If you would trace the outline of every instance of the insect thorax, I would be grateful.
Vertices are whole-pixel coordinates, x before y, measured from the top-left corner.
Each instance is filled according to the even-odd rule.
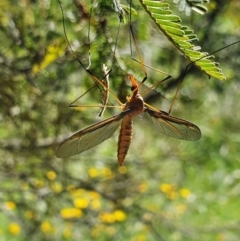
[[[140,94],[136,94],[138,95],[132,96],[132,97],[126,104],[124,108],[124,110],[130,110],[129,115],[130,118],[134,118],[136,116],[140,114],[144,111],[144,102],[142,96]]]

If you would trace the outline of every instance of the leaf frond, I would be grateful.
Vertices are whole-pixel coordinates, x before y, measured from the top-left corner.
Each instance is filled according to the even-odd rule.
[[[220,80],[225,80],[226,78],[222,71],[219,67],[219,63],[213,61],[213,56],[209,56],[209,54],[205,52],[200,51],[201,47],[193,44],[194,41],[198,41],[198,39],[194,32],[186,26],[181,26],[181,20],[179,16],[173,14],[169,8],[169,4],[162,1],[154,0],[140,0],[140,2],[146,11],[158,27],[164,34],[173,44],[179,51],[183,53],[185,57],[189,59],[195,66],[205,73],[210,77],[211,76],[216,78]]]

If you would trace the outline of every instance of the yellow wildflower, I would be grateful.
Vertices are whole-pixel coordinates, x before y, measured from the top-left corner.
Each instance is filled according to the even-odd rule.
[[[60,193],[62,190],[62,184],[58,182],[55,182],[51,183],[50,187],[54,193]]]
[[[34,215],[33,211],[29,211],[31,210],[27,211],[24,213],[24,215],[27,219],[31,219],[35,216]]]
[[[90,178],[94,178],[98,176],[99,175],[99,171],[95,168],[89,168],[88,171],[87,171]]]
[[[92,200],[90,204],[90,208],[94,210],[99,210],[101,206],[101,203],[99,199],[95,199],[93,200]]]
[[[116,221],[121,222],[125,220],[126,218],[126,214],[121,210],[116,210],[112,213],[108,212],[101,212],[98,217],[101,222],[106,223],[114,223]]]
[[[177,192],[173,190],[171,191],[170,192],[166,194],[167,198],[172,200],[176,198],[177,196]]]
[[[181,188],[179,192],[181,197],[186,198],[190,195],[190,190],[183,188],[182,189]]]
[[[55,177],[57,176],[55,172],[53,171],[48,171],[46,175],[48,179],[49,180],[51,181],[57,178]]]
[[[49,233],[52,232],[53,228],[51,224],[49,223],[51,222],[45,221],[41,223],[40,227],[41,231],[45,233]]]
[[[75,207],[78,208],[83,209],[87,207],[89,203],[89,201],[83,198],[76,198],[73,202]]]
[[[82,216],[83,214],[81,210],[76,208],[65,208],[60,211],[60,216],[65,219],[69,219],[78,218]]]
[[[100,198],[100,194],[98,192],[94,191],[89,191],[88,193],[91,198],[92,199],[96,199]]]
[[[112,172],[109,168],[103,168],[101,171],[101,175],[106,178],[109,179],[113,178],[114,176]]]
[[[19,225],[16,223],[10,223],[8,226],[8,230],[11,234],[16,235],[18,235],[19,234],[21,230]]]
[[[85,189],[80,188],[78,189],[71,190],[71,195],[74,197],[78,197],[83,195],[83,193],[84,195],[86,191],[85,190]]]
[[[4,203],[4,205],[5,209],[10,210],[14,210],[16,208],[16,204],[15,203],[11,201],[8,201]]]
[[[125,174],[127,171],[127,170],[126,166],[119,166],[118,168],[118,172],[121,174]]]
[[[98,216],[99,220],[104,223],[113,223],[115,220],[114,215],[112,213],[106,212],[101,212]]]
[[[37,188],[42,188],[44,184],[42,180],[34,179],[33,180],[33,186]]]
[[[162,184],[161,184],[159,188],[161,192],[162,191],[164,193],[169,193],[167,192],[171,191],[172,188],[170,184],[164,183]]]
[[[174,190],[176,189],[175,186],[165,183],[161,184],[159,188],[161,192],[162,191],[167,197],[167,198],[171,199],[175,199],[177,195],[177,192]]]
[[[115,221],[119,221],[120,222],[125,221],[126,217],[125,211],[124,213],[122,210],[115,210],[113,213],[113,214]]]

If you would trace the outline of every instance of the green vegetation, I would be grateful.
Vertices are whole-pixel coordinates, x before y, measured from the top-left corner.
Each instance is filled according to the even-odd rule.
[[[20,1],[16,3],[4,0],[0,4],[0,86],[0,176],[1,180],[0,191],[1,210],[0,217],[0,241],[11,240],[85,240],[110,240],[151,241],[155,240],[180,241],[238,241],[240,236],[239,223],[240,203],[239,199],[240,159],[240,114],[239,69],[240,44],[235,45],[214,54],[226,78],[226,82],[209,77],[191,64],[170,114],[191,121],[202,130],[202,138],[196,142],[180,141],[157,132],[149,119],[143,115],[134,119],[134,132],[131,146],[123,166],[119,167],[117,161],[117,132],[109,140],[90,150],[69,158],[63,159],[56,158],[55,151],[61,142],[72,133],[89,125],[120,112],[120,108],[110,108],[106,110],[103,117],[97,117],[100,109],[92,107],[69,108],[68,105],[93,85],[93,79],[87,73],[70,50],[64,35],[63,18],[58,1]],[[122,102],[126,102],[126,96],[131,92],[126,77],[127,73],[131,73],[140,81],[145,77],[141,65],[131,58],[129,35],[128,13],[118,15],[112,8],[112,1],[94,1],[90,24],[91,72],[101,80],[102,76],[101,63],[113,68],[110,74],[110,88]],[[160,31],[141,4],[135,1],[132,19],[133,31],[145,64],[170,74],[172,77],[157,87],[157,91],[144,95],[146,102],[161,110],[168,111],[178,84],[189,62]],[[195,45],[202,47],[201,51],[209,53],[240,39],[239,32],[240,20],[239,15],[240,5],[238,0],[226,1],[212,1],[208,4],[198,7],[199,11],[208,8],[208,12],[201,16],[192,12],[190,17],[178,12],[179,5],[170,5],[169,9],[183,20],[181,25],[193,29],[199,40]],[[66,33],[73,50],[87,69],[89,45],[88,36],[90,9],[91,5],[90,1],[62,1]],[[82,105],[98,105],[101,101],[99,89],[95,88],[75,103]],[[145,86],[150,86],[167,77],[166,75],[147,68],[148,78]],[[112,96],[108,105],[118,105]],[[132,41],[133,56],[137,59],[137,53]],[[126,3],[122,2],[125,10],[129,12]],[[119,17],[122,22],[118,33]],[[118,38],[116,54],[113,52]]]

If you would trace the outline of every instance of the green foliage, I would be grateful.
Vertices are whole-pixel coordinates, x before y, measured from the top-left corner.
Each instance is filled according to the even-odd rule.
[[[208,56],[209,53],[203,53],[198,50],[202,47],[192,45],[192,42],[198,40],[197,36],[194,34],[193,30],[189,29],[187,26],[183,26],[180,24],[181,20],[177,15],[172,14],[172,11],[169,10],[169,3],[162,2],[155,0],[151,1],[147,0],[142,0],[144,1],[140,1],[143,6],[146,10],[149,15],[160,29],[166,36],[177,48],[180,51],[188,58],[199,68],[208,75],[217,78],[221,80],[225,80],[225,76],[223,74],[220,68],[217,68],[218,64],[212,60],[213,56]],[[206,55],[209,58],[204,58]]]
[[[1,40],[0,53],[0,147],[1,206],[0,223],[0,240],[165,240],[171,241],[184,240],[238,240],[240,235],[238,222],[239,194],[239,155],[240,151],[239,124],[240,120],[237,112],[239,108],[239,45],[232,46],[216,54],[227,79],[224,83],[211,79],[207,79],[206,75],[192,66],[185,76],[172,112],[173,115],[189,120],[198,125],[202,132],[202,138],[197,142],[184,142],[159,134],[144,116],[134,119],[134,131],[133,140],[123,167],[118,166],[116,154],[117,146],[117,133],[112,138],[93,149],[68,159],[57,159],[54,153],[61,141],[71,133],[101,120],[98,116],[99,108],[88,108],[70,109],[67,105],[95,84],[92,79],[79,64],[66,42],[63,31],[61,10],[57,1],[19,1],[11,5],[11,1],[3,0],[0,4],[0,36]],[[97,78],[102,79],[101,63],[113,68],[110,77],[110,88],[123,102],[130,89],[125,80],[126,73],[131,73],[141,81],[144,76],[140,65],[131,59],[127,23],[128,13],[124,16],[126,24],[121,23],[116,54],[114,52],[119,23],[119,14],[113,10],[111,1],[94,1],[90,26],[91,71]],[[145,63],[174,76],[150,94],[145,96],[147,102],[167,112],[173,96],[187,64],[186,60],[159,31],[140,3],[134,2],[134,10],[137,14],[132,15],[132,24],[135,36]],[[209,12],[205,15],[188,17],[179,13],[170,5],[174,15],[180,16],[184,24],[195,31],[199,38],[203,49],[211,52],[239,39],[239,1],[221,2],[210,1]],[[86,68],[88,64],[88,34],[90,9],[91,5],[90,1],[65,1],[61,2],[64,10],[66,33],[73,50]],[[95,88],[78,101],[78,103],[96,105],[100,102],[99,89]],[[148,77],[145,85],[151,85],[167,76],[147,68]],[[111,108],[105,111],[104,118],[120,111]],[[114,98],[110,98],[109,105],[116,105]],[[132,45],[134,56],[136,51]],[[116,59],[112,67],[114,55]]]

